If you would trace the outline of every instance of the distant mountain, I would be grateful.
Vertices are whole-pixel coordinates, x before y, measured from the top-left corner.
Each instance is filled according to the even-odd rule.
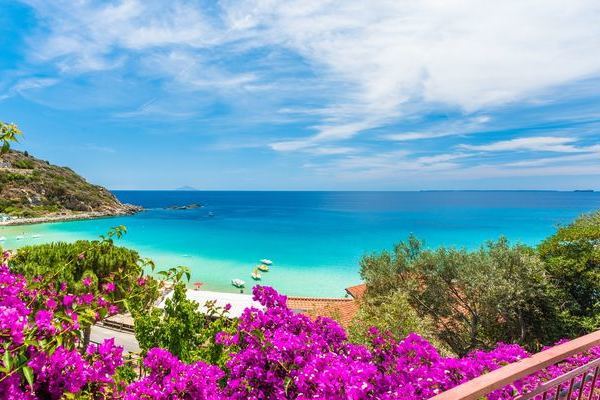
[[[0,156],[0,213],[19,217],[74,216],[86,214],[94,216],[130,214],[139,211],[139,207],[123,204],[108,190],[100,186],[91,184],[68,167],[59,167],[31,156],[26,152],[12,150]]]
[[[182,186],[174,190],[183,191],[195,191],[199,190],[195,188],[190,186]]]

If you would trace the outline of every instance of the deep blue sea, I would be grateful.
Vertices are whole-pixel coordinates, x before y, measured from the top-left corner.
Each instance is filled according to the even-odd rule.
[[[360,282],[359,261],[364,254],[389,248],[412,233],[425,241],[427,247],[446,246],[476,248],[486,241],[504,235],[512,241],[534,245],[553,232],[558,224],[567,224],[582,213],[600,209],[600,193],[535,191],[449,191],[411,192],[274,192],[180,191],[114,191],[120,200],[145,207],[146,211],[133,216],[29,226],[0,228],[0,235],[8,238],[4,246],[9,248],[43,241],[94,238],[116,225],[126,225],[128,233],[121,243],[138,249],[142,255],[155,259],[160,267],[187,265],[192,269],[192,282],[201,281],[208,290],[235,291],[230,282],[233,277],[246,280],[248,291],[253,282],[249,275],[260,259],[267,258],[274,262],[270,272],[263,274],[262,284],[270,285],[287,294],[296,295],[342,297],[346,287]],[[200,203],[204,207],[190,210],[173,210],[166,207]],[[26,239],[15,241],[14,236],[25,233]]]

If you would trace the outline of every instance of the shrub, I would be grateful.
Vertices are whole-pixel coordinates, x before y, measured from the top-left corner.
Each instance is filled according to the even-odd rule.
[[[572,324],[576,329],[576,334],[591,330],[600,329],[600,211],[580,217],[569,225],[560,227],[555,234],[543,241],[539,247],[539,252],[547,270],[556,286],[562,290],[567,300],[565,304],[572,320]]]
[[[511,246],[504,237],[495,242],[490,242],[475,251],[469,251],[443,247],[435,250],[424,250],[421,242],[412,237],[406,242],[398,244],[393,253],[385,252],[364,257],[361,262],[361,274],[368,285],[367,298],[372,304],[386,304],[387,298],[397,292],[402,292],[419,316],[433,322],[433,334],[457,354],[463,355],[476,348],[489,348],[499,341],[520,343],[532,349],[536,349],[561,337],[568,325],[559,307],[561,298],[560,293],[548,278],[543,264],[533,249],[521,245]]]
[[[123,368],[122,350],[110,339],[79,352],[80,322],[87,319],[98,320],[111,313],[111,304],[101,295],[96,297],[93,293],[73,294],[66,284],[53,284],[51,280],[28,280],[14,272],[3,262],[0,268],[0,346],[2,353],[0,364],[0,393],[7,399],[144,399],[169,400],[200,399],[215,400],[255,398],[260,399],[393,399],[422,400],[492,370],[527,357],[528,353],[517,345],[499,345],[491,351],[476,351],[462,358],[442,357],[430,343],[413,333],[400,341],[375,329],[370,330],[370,347],[349,343],[344,332],[333,320],[325,318],[313,320],[306,316],[296,314],[286,307],[286,299],[269,287],[254,287],[254,297],[265,309],[245,309],[236,331],[219,333],[215,338],[231,355],[223,368],[200,361],[184,363],[165,349],[151,348],[140,366],[140,374],[136,376],[131,368]],[[517,385],[499,389],[487,397],[491,400],[512,398],[519,393],[527,392],[544,380],[550,379],[600,356],[599,349],[592,349],[589,353],[571,358],[566,362],[519,381]],[[107,289],[105,295],[110,297],[112,292]]]
[[[156,347],[160,347],[175,355],[181,360],[188,363],[202,360],[209,363],[222,366],[227,358],[223,350],[223,346],[214,342],[216,334],[225,330],[231,333],[235,330],[236,321],[228,318],[227,313],[228,309],[218,309],[213,302],[202,305],[205,312],[200,312],[198,303],[187,298],[185,283],[179,282],[175,284],[172,297],[167,299],[163,308],[143,309],[135,314],[135,334],[141,349],[145,353]]]
[[[20,169],[33,169],[34,167],[34,163],[32,160],[26,159],[19,159],[13,163],[13,167]]]

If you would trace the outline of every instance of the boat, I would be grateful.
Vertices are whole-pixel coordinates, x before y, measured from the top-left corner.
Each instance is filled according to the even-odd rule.
[[[260,260],[261,263],[267,265],[272,265],[273,262],[271,260],[267,259],[264,259]]]
[[[236,279],[232,279],[231,282],[232,285],[238,288],[243,288],[245,284],[246,283],[242,280],[237,278]]]
[[[39,238],[42,236],[38,234],[34,234],[33,236],[32,234],[32,238]]]
[[[252,271],[251,275],[252,279],[257,280],[261,280],[262,277],[258,269],[256,269]]]
[[[268,266],[264,264],[261,264],[257,266],[257,269],[264,272],[268,272],[269,271],[269,267]]]
[[[24,236],[23,235],[19,235],[15,237],[16,240],[20,240],[24,239]]]
[[[4,241],[8,239],[4,236],[1,236],[0,239],[0,241]]]

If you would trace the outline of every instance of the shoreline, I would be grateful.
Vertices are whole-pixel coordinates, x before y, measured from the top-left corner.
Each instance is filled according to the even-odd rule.
[[[5,221],[0,221],[0,226],[18,226],[57,222],[64,222],[82,220],[87,220],[120,216],[133,215],[143,210],[142,207],[130,205],[125,205],[122,209],[106,211],[88,211],[66,214],[55,214],[36,217],[19,217]]]

